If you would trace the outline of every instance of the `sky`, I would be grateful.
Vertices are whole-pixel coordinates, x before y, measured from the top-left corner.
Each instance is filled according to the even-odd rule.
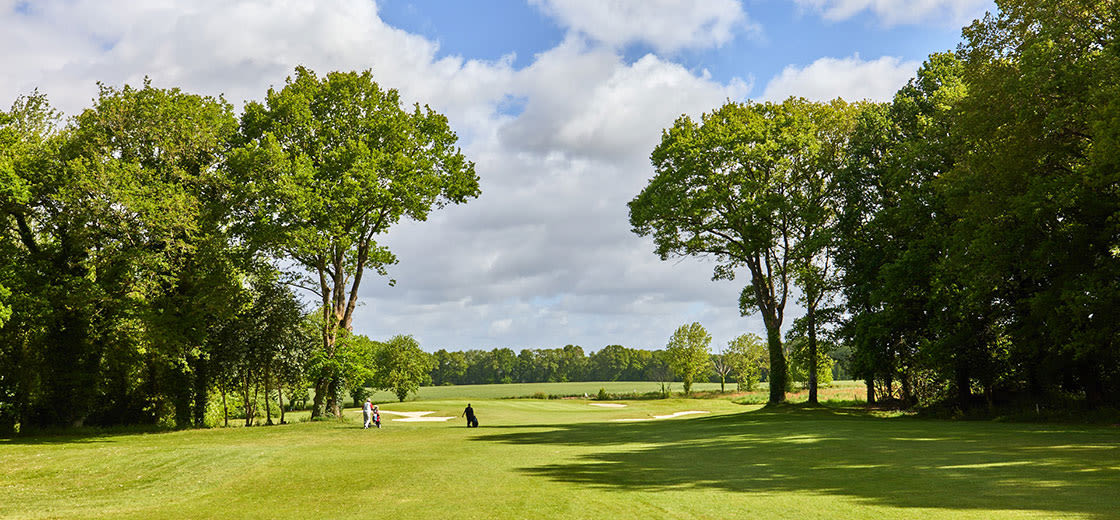
[[[465,155],[475,163],[482,194],[477,200],[433,212],[426,222],[403,221],[378,238],[399,256],[388,278],[365,277],[353,330],[376,339],[411,333],[425,350],[554,348],[574,343],[591,352],[608,345],[661,349],[677,326],[698,320],[712,334],[714,351],[742,333],[765,334],[759,316],[740,317],[737,302],[746,274],[733,281],[711,281],[714,260],[694,257],[659,260],[651,240],[631,232],[627,206],[654,174],[648,158],[664,130],[683,114],[695,118],[730,101],[779,101],[787,97],[888,101],[931,53],[956,49],[962,27],[994,7],[990,0],[430,0],[33,0],[0,0],[0,106],[37,89],[68,116],[92,104],[99,83],[141,85],[146,75],[155,86],[226,98],[239,110],[245,101],[262,99],[269,87],[281,88],[298,64],[325,72],[370,69],[380,86],[398,89],[405,102],[426,104],[447,116]],[[788,325],[802,311],[791,301],[786,319]]]

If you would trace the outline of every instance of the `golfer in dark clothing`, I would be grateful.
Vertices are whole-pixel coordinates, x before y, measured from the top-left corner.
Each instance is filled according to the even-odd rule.
[[[461,416],[461,417],[465,415],[467,422],[467,427],[478,427],[478,422],[473,409],[469,403]]]

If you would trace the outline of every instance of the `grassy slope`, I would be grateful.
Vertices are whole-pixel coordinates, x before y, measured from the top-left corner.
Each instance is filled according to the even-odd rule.
[[[1108,518],[1120,509],[1120,434],[1116,428],[942,421],[873,417],[856,410],[798,409],[762,410],[717,399],[670,401],[629,401],[625,409],[598,409],[581,400],[474,400],[483,428],[466,430],[461,419],[446,423],[387,422],[384,430],[360,430],[353,410],[349,422],[319,422],[267,428],[236,428],[149,434],[0,439],[0,518],[370,518],[606,518],[1021,518]],[[388,410],[431,410],[437,415],[457,416],[465,404],[454,400],[384,405]],[[711,414],[648,422],[609,422],[686,410],[709,410]]]

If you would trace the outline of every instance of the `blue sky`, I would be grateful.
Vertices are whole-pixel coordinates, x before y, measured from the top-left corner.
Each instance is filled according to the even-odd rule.
[[[678,325],[698,320],[713,334],[716,349],[743,332],[764,333],[758,316],[739,317],[737,299],[743,280],[711,282],[712,261],[701,258],[658,260],[651,242],[630,232],[626,205],[653,175],[648,158],[662,131],[683,113],[695,117],[730,100],[779,100],[794,94],[812,99],[889,100],[929,53],[955,49],[962,26],[992,7],[990,0],[575,0],[480,1],[262,0],[39,0],[32,2],[0,0],[1,104],[37,88],[67,114],[75,114],[97,94],[97,83],[138,85],[146,75],[158,86],[224,97],[236,106],[262,97],[301,64],[319,72],[371,69],[380,85],[399,89],[405,101],[425,103],[447,115],[481,180],[481,198],[436,212],[425,222],[403,222],[380,238],[401,260],[389,270],[397,285],[366,277],[354,330],[375,338],[412,333],[426,350],[510,347],[515,349],[581,345],[588,351],[610,344],[659,349]],[[791,301],[786,324],[800,313]]]
[[[742,3],[757,27],[740,27],[734,40],[714,48],[682,49],[669,57],[693,70],[708,70],[714,79],[725,82],[737,77],[770,78],[791,64],[808,64],[823,56],[858,54],[865,57],[900,56],[910,60],[921,60],[930,53],[938,50],[953,51],[959,41],[962,17],[940,17],[924,23],[889,23],[868,8],[844,20],[825,19],[808,9],[786,2],[770,0],[748,0]],[[380,3],[379,14],[389,24],[440,43],[439,56],[461,56],[472,59],[496,60],[511,53],[516,55],[515,66],[523,67],[531,63],[534,55],[554,47],[564,39],[566,30],[538,7],[525,2],[487,0],[478,2],[395,1]],[[645,43],[633,43],[620,49],[629,63],[655,50]],[[972,14],[994,7],[982,2],[973,2]]]

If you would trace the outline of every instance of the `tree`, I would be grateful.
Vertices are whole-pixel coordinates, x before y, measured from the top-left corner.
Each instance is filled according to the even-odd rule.
[[[439,385],[462,384],[467,370],[466,361],[464,354],[458,351],[449,352],[443,348],[434,353],[433,358],[434,367],[431,372],[432,384]]]
[[[738,390],[752,391],[759,380],[763,369],[767,368],[767,350],[765,342],[757,335],[748,333],[739,336],[728,342],[728,364],[733,367],[734,371],[737,375]]]
[[[710,355],[710,360],[712,368],[715,373],[719,378],[721,386],[721,393],[725,391],[725,385],[727,377],[734,372],[734,367],[731,362],[730,356],[722,351],[722,348],[718,353]]]
[[[591,355],[589,361],[596,380],[605,381],[618,381],[626,371],[630,365],[630,350],[620,345],[608,345]]]
[[[667,345],[666,352],[666,358],[668,366],[682,381],[685,395],[689,394],[693,382],[698,378],[703,376],[710,366],[709,347],[712,338],[698,322],[680,326],[672,335]]]
[[[703,116],[699,124],[684,115],[662,134],[662,140],[650,156],[656,172],[645,189],[629,203],[631,225],[637,235],[653,237],[656,252],[663,260],[678,256],[698,255],[714,257],[718,262],[712,279],[733,279],[737,269],[745,267],[752,279],[742,291],[739,303],[743,315],[760,311],[767,331],[770,360],[770,403],[785,401],[786,366],[781,341],[781,328],[796,256],[793,224],[797,216],[790,202],[790,179],[803,164],[814,160],[814,127],[806,101],[792,98],[782,103],[731,103]]]
[[[965,291],[957,298],[976,310],[970,334],[984,339],[961,355],[988,396],[993,385],[1002,384],[1013,390],[1024,380],[1034,396],[1055,390],[1079,394],[1095,405],[1120,403],[1115,389],[1120,382],[1120,304],[1118,238],[1120,234],[1120,197],[1116,196],[1120,170],[1117,123],[1120,118],[1120,17],[1115,0],[1044,2],[998,0],[999,11],[967,26],[957,53],[968,94],[959,104],[955,132],[970,150],[954,166],[943,185],[949,207],[957,217],[949,257]]]
[[[841,203],[838,182],[861,106],[837,99],[827,104],[807,104],[806,108],[813,125],[812,145],[808,150],[809,156],[804,158],[791,170],[790,185],[787,191],[794,216],[791,220],[795,246],[793,269],[793,279],[801,289],[799,301],[806,309],[805,321],[807,330],[807,355],[813,364],[822,359],[818,351],[818,331],[821,327],[820,311],[830,307],[833,298],[840,286],[832,252],[834,247],[833,233]],[[808,403],[817,405],[817,372],[810,370]]]
[[[308,276],[299,284],[321,298],[323,317],[323,357],[334,357],[339,331],[350,331],[361,282],[367,268],[386,275],[385,267],[397,259],[377,240],[403,217],[424,221],[432,209],[478,197],[479,189],[473,166],[455,146],[457,138],[444,116],[417,104],[406,112],[396,89],[383,90],[368,72],[331,73],[320,79],[306,67],[299,67],[281,91],[270,89],[264,104],[248,103],[240,123],[246,143],[232,155],[235,170],[258,181],[256,214],[257,235],[281,255],[297,263]],[[322,415],[329,386],[338,386],[337,373],[325,372],[317,379],[313,416]],[[329,402],[335,414],[341,414],[336,401]]]
[[[403,402],[409,393],[417,391],[421,384],[425,383],[433,366],[431,356],[421,350],[418,342],[412,336],[396,335],[376,350],[376,358],[374,380],[378,388],[393,391],[399,400]]]
[[[652,352],[645,366],[645,378],[659,383],[662,397],[668,397],[670,393],[671,383],[673,379],[673,371],[669,366],[667,352],[662,350]]]
[[[848,148],[846,163],[836,177],[842,206],[832,230],[832,249],[842,274],[841,283],[847,316],[839,331],[853,350],[853,369],[868,382],[868,402],[876,402],[876,380],[886,392],[893,392],[894,382],[901,379],[904,397],[908,398],[910,382],[932,358],[953,359],[935,363],[943,367],[955,365],[958,376],[966,374],[971,365],[961,353],[959,338],[952,338],[951,331],[967,323],[956,306],[964,299],[950,292],[962,285],[942,272],[951,218],[937,180],[951,169],[960,149],[952,130],[955,107],[967,91],[960,77],[959,61],[949,53],[932,54],[909,83],[900,90],[889,105],[869,105],[859,114]],[[922,355],[939,350],[950,355]],[[971,386],[957,384],[964,392]]]
[[[10,338],[26,347],[21,365],[35,377],[21,391],[21,421],[25,426],[97,423],[152,422],[171,417],[181,427],[198,421],[205,407],[206,371],[201,365],[207,325],[222,309],[216,303],[231,290],[229,278],[200,267],[203,258],[229,246],[219,224],[228,208],[224,194],[227,190],[220,167],[237,123],[230,106],[222,100],[152,87],[147,80],[142,88],[102,86],[94,105],[59,128],[59,117],[39,94],[20,99],[5,117],[4,134],[17,136],[0,156],[0,174],[6,178],[0,197],[5,252],[16,262],[2,279],[37,313],[37,324]]]
[[[826,386],[832,383],[832,369],[835,362],[828,354],[832,346],[830,342],[822,341],[818,346],[821,350],[815,358],[810,353],[808,336],[787,337],[786,345],[789,350],[788,355],[790,362],[790,382],[800,382],[808,384],[810,380],[814,378],[821,384]],[[816,370],[811,369],[815,364]]]

